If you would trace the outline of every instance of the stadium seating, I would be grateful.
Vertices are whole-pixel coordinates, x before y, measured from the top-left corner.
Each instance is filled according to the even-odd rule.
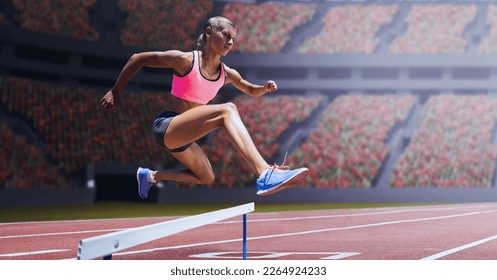
[[[139,93],[128,93],[122,96],[123,110],[116,114],[104,114],[97,103],[104,93],[89,88],[74,88],[15,78],[7,78],[0,83],[1,102],[9,112],[19,114],[29,121],[44,142],[49,157],[58,163],[58,167],[66,174],[82,170],[87,162],[98,163],[160,163],[164,165],[172,163],[173,159],[165,153],[161,153],[159,147],[154,143],[150,133],[150,124],[152,119],[161,109],[161,98],[158,94],[143,92]],[[291,123],[304,121],[319,104],[321,97],[301,97],[280,95],[276,98],[256,98],[240,97],[235,102],[257,146],[265,156],[274,156],[278,149],[277,138]],[[240,186],[252,179],[250,171],[228,142],[226,135],[220,131],[204,149],[212,158],[213,165],[220,180],[216,184],[229,187]],[[227,168],[223,164],[230,164]]]
[[[245,53],[278,53],[285,45],[291,36],[290,33],[297,27],[305,23],[311,19],[315,12],[316,4],[297,4],[273,3],[269,2],[261,4],[228,3],[222,15],[232,20],[236,24],[237,30],[237,38],[232,51],[237,51]]]
[[[491,187],[497,156],[497,147],[492,144],[494,125],[497,115],[497,97],[488,95],[440,95],[431,97],[425,106],[419,126],[409,145],[402,155],[393,171],[391,186],[396,188],[405,187],[425,187],[429,186],[446,187],[474,187],[487,188]]]
[[[56,35],[67,36],[75,39],[98,40],[100,36],[90,22],[89,17],[89,10],[96,4],[96,0],[76,0],[72,1],[58,0],[35,1],[15,0],[11,0],[15,11],[15,20],[21,27],[34,31]]]
[[[234,95],[219,95],[216,102],[234,101],[259,151],[271,163],[281,161],[282,145],[294,147],[297,138],[308,137],[304,143],[290,154],[287,162],[293,167],[304,165],[310,167],[311,177],[302,185],[337,188],[368,188],[378,185],[376,179],[394,188],[410,187],[489,188],[495,185],[497,120],[495,91],[490,81],[496,73],[490,64],[497,49],[497,5],[490,3],[392,3],[353,3],[349,1],[245,1],[115,0],[110,4],[94,0],[56,0],[34,1],[10,0],[0,7],[0,27],[6,31],[0,43],[0,54],[4,60],[0,72],[0,111],[27,124],[39,139],[35,143],[4,124],[0,128],[3,150],[0,177],[5,188],[67,187],[88,163],[169,165],[175,161],[155,144],[150,133],[151,119],[162,110],[162,95],[156,92],[128,92],[123,97],[123,110],[116,114],[103,113],[98,102],[106,90],[94,86],[113,83],[129,53],[149,48],[154,50],[195,48],[198,33],[209,16],[221,14],[233,20],[239,29],[233,52],[253,53],[254,61],[248,62],[239,54],[226,58],[250,80],[261,80],[275,72],[284,90],[275,98],[268,96],[257,98],[242,97],[232,100]],[[254,176],[222,131],[217,131],[204,139],[202,147],[211,160],[217,180],[209,187],[235,188],[253,185]],[[145,69],[132,83],[132,88],[157,89],[164,81],[158,69]],[[310,113],[323,103],[323,98],[300,95],[303,90],[334,99],[321,117]],[[410,118],[408,127],[403,124],[412,108],[422,111],[421,120]],[[301,126],[309,118],[323,117],[317,127]],[[94,19],[109,7],[120,7],[104,18]],[[390,137],[400,127],[405,138]],[[83,49],[75,39],[90,40]],[[481,92],[481,94],[445,94],[452,92]],[[56,36],[33,36],[33,31]],[[355,90],[375,94],[349,94]],[[280,61],[295,56],[295,62]],[[386,89],[397,94],[377,93]],[[5,34],[17,34],[11,40]]]
[[[39,188],[66,188],[70,187],[70,183],[66,180],[64,176],[60,174],[56,166],[51,165],[44,157],[39,147],[28,143],[26,137],[16,136],[10,128],[0,122],[0,141],[2,144],[0,147],[0,182],[3,182],[0,188],[8,188],[24,189]]]
[[[437,54],[446,53],[464,53],[468,42],[463,36],[463,32],[466,26],[475,19],[477,12],[477,7],[474,5],[429,4],[427,5],[413,5],[405,20],[408,25],[408,28],[405,34],[398,37],[394,40],[389,49],[390,53],[433,53]]]
[[[489,5],[488,8],[486,23],[490,26],[490,31],[488,37],[486,37],[482,38],[480,45],[480,52],[488,54],[489,53],[496,53],[497,51],[497,6],[493,5]]]
[[[385,95],[345,95],[337,97],[329,106],[322,116],[319,124],[301,147],[294,151],[290,157],[290,161],[300,166],[308,166],[310,170],[310,175],[303,186],[331,187],[349,188],[351,187],[366,188],[372,187],[372,183],[388,153],[388,148],[385,144],[389,133],[396,122],[405,120],[414,102],[414,96],[408,95],[403,96],[387,94]]]
[[[84,169],[87,163],[144,163],[168,165],[173,159],[165,153],[161,153],[151,136],[151,123],[153,118],[162,111],[162,98],[160,94],[145,92],[124,94],[122,98],[122,108],[119,113],[111,114],[102,111],[98,102],[105,92],[86,88],[74,88],[33,81],[25,79],[7,78],[0,84],[1,103],[5,105],[8,112],[20,114],[32,123],[33,127],[45,143],[45,148],[51,158],[59,163],[59,168],[67,174]]]
[[[206,0],[185,1],[179,0],[168,0],[164,1],[146,0],[119,0],[118,3],[120,8],[127,12],[126,26],[121,33],[121,41],[123,45],[135,47],[142,47],[161,50],[172,49],[179,49],[184,50],[196,48],[197,29],[199,24],[203,24],[212,10],[212,1]]]
[[[398,8],[398,5],[351,5],[347,6],[341,6],[332,8],[325,16],[322,21],[323,27],[321,31],[317,36],[309,37],[307,39],[298,50],[299,53],[311,54],[316,53],[362,53],[366,54],[373,53],[377,45],[377,40],[376,35],[381,26],[390,23]]]
[[[141,92],[138,99],[135,92],[123,96],[123,110],[118,115],[108,115],[101,112],[97,101],[103,93],[90,89],[65,87],[23,79],[9,78],[0,82],[1,102],[9,112],[20,114],[33,123],[33,127],[45,143],[45,149],[51,159],[58,163],[58,168],[52,166],[45,160],[38,147],[27,143],[26,139],[14,135],[7,127],[2,127],[3,159],[4,168],[0,175],[3,179],[13,177],[5,187],[51,186],[62,187],[69,185],[67,181],[57,173],[59,169],[67,174],[83,169],[86,162],[109,163],[161,162],[166,164],[173,161],[158,150],[149,134],[149,124],[152,117],[161,110],[159,94]],[[438,95],[430,98],[425,106],[419,128],[393,170],[391,186],[396,188],[422,186],[461,187],[491,187],[497,156],[497,147],[491,144],[494,131],[494,123],[497,118],[497,97],[489,95]],[[311,175],[305,185],[323,187],[370,187],[388,153],[385,143],[394,124],[405,119],[413,103],[414,96],[382,95],[342,95],[332,102],[317,127],[302,146],[289,156],[289,162],[294,166],[310,166]],[[235,101],[241,116],[258,148],[266,158],[271,158],[279,151],[278,138],[291,124],[305,121],[321,101],[319,97],[288,96],[281,95],[276,98],[259,98],[239,97]],[[203,147],[211,159],[217,178],[213,186],[228,187],[245,186],[255,179],[248,167],[231,145],[224,131],[220,131]],[[23,179],[24,169],[36,175],[30,179]],[[18,177],[12,176],[18,168],[23,170],[16,173]]]

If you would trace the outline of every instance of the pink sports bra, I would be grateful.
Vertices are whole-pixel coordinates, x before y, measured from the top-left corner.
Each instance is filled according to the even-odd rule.
[[[190,101],[202,104],[206,104],[214,98],[219,90],[225,83],[225,72],[223,63],[221,63],[220,76],[215,80],[210,80],[204,77],[200,72],[199,57],[198,51],[193,51],[193,65],[189,72],[182,76],[174,75],[173,76],[172,88],[171,93],[175,96]]]

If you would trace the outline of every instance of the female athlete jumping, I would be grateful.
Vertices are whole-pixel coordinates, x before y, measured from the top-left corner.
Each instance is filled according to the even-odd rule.
[[[230,83],[245,94],[256,97],[278,90],[275,81],[267,81],[263,86],[253,84],[243,79],[238,72],[222,63],[221,58],[229,53],[235,41],[236,29],[231,21],[223,17],[213,17],[207,21],[204,32],[199,37],[197,50],[186,52],[171,50],[160,52],[145,52],[132,55],[122,70],[114,86],[100,101],[106,111],[116,111],[120,103],[120,97],[126,85],[142,67],[153,67],[172,68],[174,72],[171,94],[168,95],[164,110],[153,122],[152,130],[156,142],[187,168],[183,170],[161,170],[155,171],[145,168],[137,168],[138,191],[141,198],[146,198],[151,187],[159,180],[169,180],[201,184],[211,184],[215,177],[211,164],[202,149],[195,141],[220,127],[227,131],[231,142],[241,154],[258,178],[256,182],[258,195],[266,195],[279,191],[297,183],[307,174],[308,169],[304,167],[292,170],[275,164],[270,166],[258,151],[240,117],[236,107],[233,103],[215,104],[208,104],[215,96],[223,85]]]

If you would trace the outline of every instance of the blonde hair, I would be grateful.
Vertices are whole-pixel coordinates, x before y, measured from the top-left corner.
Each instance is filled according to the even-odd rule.
[[[208,19],[205,26],[203,33],[198,37],[197,44],[197,50],[204,48],[207,42],[207,38],[205,34],[207,27],[209,27],[214,31],[220,31],[224,27],[227,25],[231,25],[234,29],[236,27],[235,26],[232,21],[224,17],[219,16],[215,16]]]

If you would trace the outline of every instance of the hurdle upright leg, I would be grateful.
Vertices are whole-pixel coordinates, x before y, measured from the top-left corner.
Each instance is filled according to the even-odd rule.
[[[243,216],[243,260],[246,260],[247,258],[247,216],[245,213]]]

